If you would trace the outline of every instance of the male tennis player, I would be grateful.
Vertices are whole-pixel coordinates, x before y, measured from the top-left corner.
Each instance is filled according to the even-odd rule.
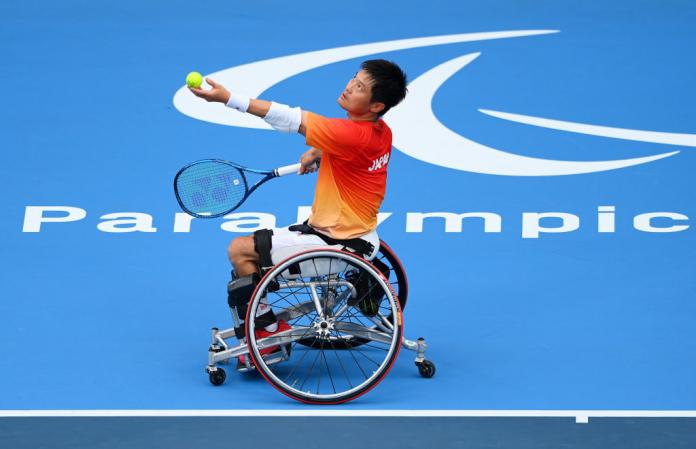
[[[228,255],[237,277],[228,287],[229,294],[234,295],[235,284],[244,284],[243,279],[292,255],[308,249],[337,245],[351,249],[371,260],[379,250],[379,238],[376,232],[378,210],[384,198],[392,138],[391,130],[381,118],[388,110],[403,100],[407,91],[406,75],[395,63],[380,59],[365,61],[337,99],[338,104],[347,112],[347,119],[327,118],[300,108],[231,93],[223,86],[207,78],[210,90],[195,88],[189,89],[197,96],[211,102],[219,102],[239,111],[252,114],[262,118],[277,131],[302,134],[311,148],[302,155],[300,173],[309,173],[315,171],[316,164],[321,158],[311,215],[306,225],[258,231],[252,235],[235,238],[228,247]],[[259,309],[256,322],[269,323],[265,328],[257,326],[257,337],[262,338],[290,328],[284,321],[278,322],[269,307]]]

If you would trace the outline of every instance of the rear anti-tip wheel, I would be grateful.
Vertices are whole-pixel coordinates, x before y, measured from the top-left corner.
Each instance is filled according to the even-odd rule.
[[[218,386],[222,385],[225,381],[226,377],[226,372],[221,368],[217,368],[216,370],[212,371],[208,371],[211,384]]]
[[[427,378],[431,378],[435,375],[436,371],[436,367],[434,363],[428,360],[424,360],[421,362],[416,362],[416,366],[418,367],[419,373],[422,377]]]

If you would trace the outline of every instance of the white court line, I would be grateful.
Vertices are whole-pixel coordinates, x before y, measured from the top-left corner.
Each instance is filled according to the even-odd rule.
[[[279,410],[238,409],[234,410],[0,410],[0,418],[59,417],[525,417],[548,418],[566,417],[575,418],[577,423],[587,423],[590,418],[696,418],[696,410],[361,410],[291,409]]]

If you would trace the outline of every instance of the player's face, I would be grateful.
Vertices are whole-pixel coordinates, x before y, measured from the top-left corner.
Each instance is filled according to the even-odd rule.
[[[337,100],[340,106],[351,114],[358,115],[364,115],[373,112],[378,112],[383,108],[382,103],[371,103],[372,92],[371,87],[373,82],[370,76],[365,70],[361,70],[349,81],[346,87]]]

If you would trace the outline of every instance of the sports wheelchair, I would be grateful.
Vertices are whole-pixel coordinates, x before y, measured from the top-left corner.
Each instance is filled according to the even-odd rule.
[[[396,255],[384,241],[380,241],[380,250],[371,263],[351,252],[326,248],[319,248],[296,254],[271,268],[255,281],[248,304],[229,304],[235,327],[223,330],[213,327],[206,371],[213,386],[223,385],[227,372],[220,366],[235,358],[239,372],[256,370],[279,391],[296,400],[312,404],[336,404],[353,400],[375,387],[390,370],[402,347],[416,352],[415,362],[421,376],[429,378],[435,375],[435,364],[425,358],[427,346],[424,339],[408,340],[402,336],[402,311],[406,304],[408,293],[406,274]],[[266,337],[258,337],[256,331],[267,324],[259,321],[257,310],[270,306],[278,320],[289,324],[286,329]]]

